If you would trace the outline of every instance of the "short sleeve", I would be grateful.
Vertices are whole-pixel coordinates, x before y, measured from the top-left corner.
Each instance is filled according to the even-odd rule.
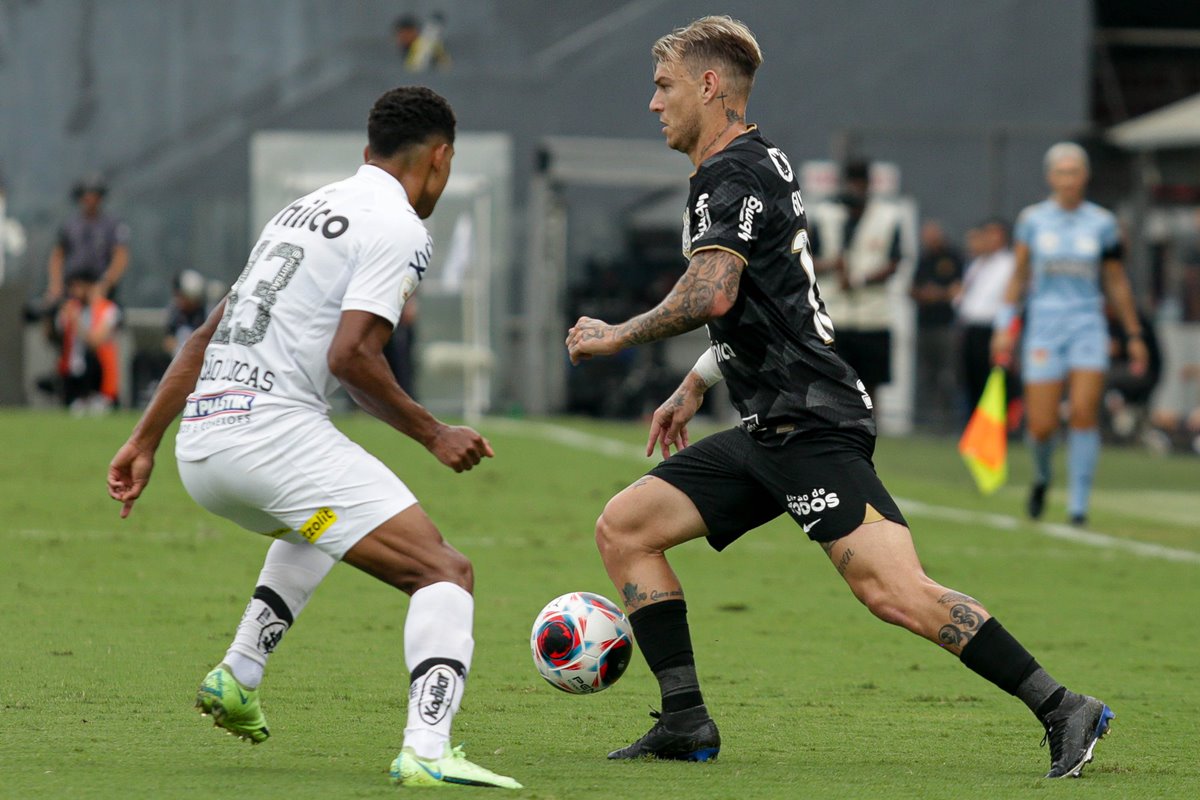
[[[691,236],[690,252],[711,248],[721,249],[734,253],[748,263],[750,253],[764,226],[766,210],[763,195],[748,167],[731,160],[726,160],[702,169],[693,180],[692,203],[688,211]]]
[[[388,320],[395,327],[404,304],[415,291],[429,265],[432,252],[432,241],[423,226],[415,222],[404,225],[400,231],[372,231],[360,243],[350,279],[341,306],[342,311],[356,310],[367,311]]]
[[[1114,216],[1106,213],[1100,232],[1101,253],[1104,260],[1123,258],[1123,247],[1118,226]]]
[[[1032,217],[1032,208],[1027,208],[1022,211],[1018,217],[1014,227],[1013,238],[1015,242],[1023,244],[1028,247],[1032,247],[1034,235]]]
[[[116,221],[113,227],[113,240],[116,245],[128,245],[130,240],[131,233],[128,224],[120,221]]]

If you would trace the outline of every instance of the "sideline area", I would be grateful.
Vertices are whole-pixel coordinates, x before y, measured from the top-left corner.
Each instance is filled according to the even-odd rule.
[[[1056,523],[1024,520],[1015,516],[933,504],[897,495],[896,499],[906,514],[953,521],[1007,531],[1028,530],[1047,537],[1100,549],[1115,550],[1167,561],[1200,564],[1200,552],[1129,539]],[[574,429],[557,423],[488,417],[483,427],[505,433],[530,437],[615,458],[634,460],[644,465],[646,457],[642,448],[622,441]]]

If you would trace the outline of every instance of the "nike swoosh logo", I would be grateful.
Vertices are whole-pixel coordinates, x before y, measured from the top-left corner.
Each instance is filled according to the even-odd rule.
[[[432,769],[420,760],[414,759],[419,766],[429,775],[436,780],[443,780],[443,773],[439,770]]]
[[[806,534],[821,521],[822,518],[818,518],[818,519],[808,523],[802,523],[801,527]]]
[[[240,686],[237,687],[238,694],[242,703],[245,704],[248,702],[248,697],[241,690]]]

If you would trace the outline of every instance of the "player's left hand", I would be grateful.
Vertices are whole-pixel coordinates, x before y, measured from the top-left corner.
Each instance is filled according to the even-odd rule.
[[[622,348],[616,336],[616,327],[600,320],[587,317],[580,317],[574,326],[570,328],[565,342],[572,364],[576,365],[582,361],[597,355],[609,355],[619,352]]]
[[[684,449],[689,443],[687,424],[694,416],[703,402],[703,391],[696,391],[689,383],[689,376],[673,395],[658,408],[653,415],[647,444],[646,455],[651,457],[656,447],[660,447],[663,460],[669,458],[671,445],[675,447],[676,451]]]
[[[1149,351],[1143,339],[1139,338],[1131,338],[1127,344],[1127,352],[1129,357],[1130,367],[1130,372],[1134,375],[1139,377],[1145,374],[1149,365]]]
[[[116,454],[109,465],[107,480],[109,496],[123,504],[120,514],[122,519],[128,518],[134,503],[148,484],[154,464],[154,451],[142,449],[130,441],[125,443]]]

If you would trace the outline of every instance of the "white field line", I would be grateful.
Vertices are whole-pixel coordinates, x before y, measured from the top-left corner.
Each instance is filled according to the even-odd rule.
[[[579,431],[552,423],[513,420],[505,418],[488,418],[482,427],[539,438],[569,447],[612,457],[636,460],[644,465],[657,462],[647,458],[641,448],[619,441]],[[1117,550],[1168,561],[1200,564],[1200,552],[1122,538],[1060,524],[1044,523],[1025,523],[1026,528],[1047,537],[1101,549]],[[937,505],[897,496],[896,500],[906,513],[1010,531],[1023,527],[1021,521],[1012,516]]]

